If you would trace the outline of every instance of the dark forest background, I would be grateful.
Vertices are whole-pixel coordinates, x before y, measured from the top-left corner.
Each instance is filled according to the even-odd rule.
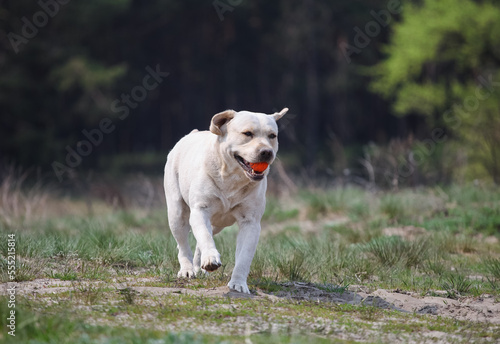
[[[113,174],[136,171],[161,174],[166,157],[175,142],[194,128],[207,129],[213,114],[229,108],[269,113],[288,107],[290,111],[280,122],[280,161],[290,173],[387,186],[431,184],[482,180],[500,183],[500,5],[497,1],[447,0],[443,1],[315,0],[260,1],[238,0],[150,0],[40,0],[0,1],[0,160],[5,164],[39,168],[61,181],[76,171],[99,171]]]

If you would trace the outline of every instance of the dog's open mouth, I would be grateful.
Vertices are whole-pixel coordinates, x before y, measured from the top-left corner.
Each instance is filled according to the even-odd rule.
[[[265,175],[265,169],[261,171],[257,171],[252,168],[252,164],[244,159],[240,156],[235,154],[235,158],[243,169],[249,178],[256,181],[263,179]]]

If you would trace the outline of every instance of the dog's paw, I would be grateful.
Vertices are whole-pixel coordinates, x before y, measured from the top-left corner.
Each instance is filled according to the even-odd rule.
[[[201,261],[201,268],[206,271],[211,272],[217,270],[222,264],[221,265],[220,255],[218,251],[216,250],[212,250],[206,253],[206,255],[202,254]]]
[[[247,282],[235,282],[231,281],[228,283],[228,287],[232,290],[243,293],[250,294],[250,291],[246,283]]]
[[[196,274],[194,270],[190,269],[182,269],[178,272],[177,277],[180,278],[195,278],[196,276]]]

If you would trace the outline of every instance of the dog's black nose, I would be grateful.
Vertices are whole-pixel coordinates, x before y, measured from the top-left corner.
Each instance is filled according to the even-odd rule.
[[[271,160],[271,159],[273,155],[273,151],[271,150],[269,150],[265,149],[267,150],[262,150],[260,153],[260,160],[263,161],[267,161]]]

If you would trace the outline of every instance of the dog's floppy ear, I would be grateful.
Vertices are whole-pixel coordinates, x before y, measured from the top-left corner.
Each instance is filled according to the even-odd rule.
[[[233,119],[236,113],[234,110],[227,110],[222,112],[221,112],[213,116],[210,126],[210,131],[215,134],[219,136],[223,134],[221,127],[228,122],[232,119]]]
[[[290,109],[286,108],[283,108],[279,113],[277,112],[272,115],[275,120],[276,121],[277,121],[283,117],[288,111]]]

